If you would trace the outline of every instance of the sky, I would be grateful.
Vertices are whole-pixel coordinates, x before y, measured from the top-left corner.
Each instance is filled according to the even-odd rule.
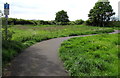
[[[10,4],[10,13],[9,17],[16,18],[26,19],[47,20],[53,20],[55,19],[55,15],[58,11],[63,10],[67,11],[67,13],[69,17],[70,20],[73,21],[79,19],[87,20],[88,18],[88,14],[90,10],[91,9],[93,8],[95,4],[98,0],[0,0],[0,11],[1,9],[3,13],[4,7],[4,3],[6,3],[6,2]],[[118,3],[120,0],[109,0],[111,5],[113,9],[116,14],[115,16],[119,15],[118,14]]]

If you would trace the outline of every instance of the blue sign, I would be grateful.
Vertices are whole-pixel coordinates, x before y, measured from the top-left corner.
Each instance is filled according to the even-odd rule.
[[[9,4],[7,3],[5,4],[4,5],[4,9],[9,9]]]

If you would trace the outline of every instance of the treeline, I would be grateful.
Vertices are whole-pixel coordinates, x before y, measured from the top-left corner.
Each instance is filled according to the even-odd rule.
[[[109,1],[105,2],[97,1],[99,2],[96,2],[94,7],[89,11],[88,17],[89,17],[87,21],[84,21],[81,19],[73,21],[70,21],[69,19],[69,15],[68,17],[67,11],[62,10],[57,12],[56,15],[55,20],[48,21],[40,20],[28,20],[13,18],[9,18],[8,20],[8,24],[11,25],[27,25],[25,24],[34,25],[77,25],[84,24],[92,26],[99,26],[103,27],[108,26],[118,26],[116,27],[120,26],[120,22],[118,21],[116,21],[116,19],[111,17],[114,15],[115,15],[115,13],[112,8],[112,6],[111,6]],[[3,18],[3,26],[5,23],[5,18]]]
[[[97,26],[101,27],[112,26],[112,27],[116,26],[116,27],[120,26],[120,25],[119,21],[114,21],[116,20],[111,17],[114,15],[115,15],[115,13],[112,8],[112,6],[111,6],[109,1],[105,2],[97,1],[99,2],[96,2],[94,7],[89,11],[88,17],[89,17],[87,21],[84,21],[81,19],[73,21],[70,21],[69,19],[69,15],[68,17],[67,11],[62,10],[57,12],[55,18],[56,19],[51,21],[37,20],[26,20],[22,19],[10,18],[8,20],[8,24],[11,25],[20,25],[18,24],[23,25],[27,25],[25,24],[34,25],[77,25],[84,24],[92,26]],[[5,19],[4,17],[3,20]],[[4,21],[3,22],[4,24]]]
[[[89,19],[85,21],[81,19],[73,21],[65,22],[57,22],[54,20],[49,21],[39,20],[28,20],[22,19],[12,18],[8,18],[8,24],[11,25],[79,25],[83,24],[93,26],[93,24]],[[110,23],[106,26],[109,26],[120,27],[120,21],[113,20],[115,21],[112,20],[108,22]],[[5,18],[2,18],[3,22],[2,20],[3,26],[5,23]]]
[[[8,25],[24,25],[28,24],[31,25],[35,25],[36,23],[36,21],[34,20],[28,20],[22,19],[12,18],[8,18]],[[3,16],[2,21],[2,25],[4,25],[6,21],[4,20],[6,20]]]
[[[81,19],[73,21],[65,22],[58,22],[54,20],[49,21],[39,20],[28,20],[22,19],[12,18],[8,18],[8,25],[79,25],[84,23],[84,20]],[[2,22],[4,25],[5,21],[5,18],[2,18]]]

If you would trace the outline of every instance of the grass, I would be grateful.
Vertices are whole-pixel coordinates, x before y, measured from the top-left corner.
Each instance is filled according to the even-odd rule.
[[[90,34],[94,34],[103,33],[112,32],[113,30],[112,28],[108,28],[96,27],[92,27],[81,25],[69,25],[67,26],[39,26],[41,27],[35,26],[16,26],[11,28],[11,30],[15,32],[15,34],[13,36],[12,40],[23,42],[30,41],[28,40],[33,40],[37,42],[42,41],[40,40],[45,40],[47,39],[60,37],[73,36],[77,35]]]
[[[24,45],[23,46],[21,42],[13,41],[3,41],[2,48],[2,58],[3,62],[2,60],[3,64],[3,68],[4,66],[4,65],[11,61],[11,59],[12,59],[19,53],[20,53],[21,50],[25,48]]]
[[[120,58],[118,58],[120,56],[120,52],[118,52],[118,48],[120,44],[120,40],[118,43],[118,34],[104,34],[100,35],[96,35],[94,36],[82,37],[72,38],[66,41],[65,41],[61,44],[61,48],[59,50],[59,55],[61,59],[64,63],[64,65],[66,69],[69,73],[70,76],[118,76],[118,59],[120,60]]]
[[[59,26],[53,25],[45,25],[39,26],[23,25],[17,25],[10,27],[9,30],[14,32],[13,37],[12,35],[12,40],[13,42],[10,41],[6,42],[2,42],[6,44],[3,44],[3,65],[8,62],[22,50],[25,48],[26,48],[37,42],[43,41],[44,40],[48,40],[48,39],[61,37],[72,36],[87,34],[95,34],[106,33],[114,31],[113,28],[94,27],[90,26],[80,25],[64,25],[66,26],[58,25]],[[5,47],[6,46],[8,47]]]

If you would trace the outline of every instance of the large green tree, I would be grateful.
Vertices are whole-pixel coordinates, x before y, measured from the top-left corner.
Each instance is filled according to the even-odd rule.
[[[99,0],[96,4],[95,2],[95,7],[94,5],[93,9],[91,9],[89,14],[88,15],[89,19],[92,23],[92,25],[99,26],[103,26],[107,25],[110,20],[111,16],[112,16],[116,13],[114,12],[113,11],[112,6],[111,6],[109,1],[107,0]]]
[[[65,23],[69,22],[69,19],[67,18],[69,18],[66,11],[62,10],[60,12],[59,10],[56,14],[55,21],[58,22]]]

